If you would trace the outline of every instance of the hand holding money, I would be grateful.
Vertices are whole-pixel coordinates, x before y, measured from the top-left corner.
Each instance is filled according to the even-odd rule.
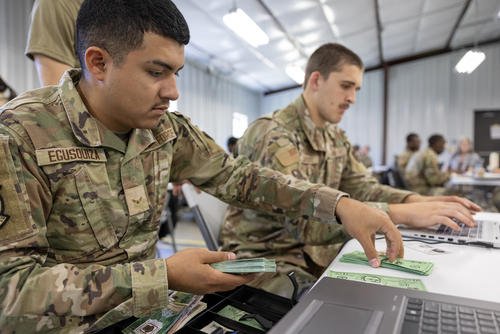
[[[382,255],[379,259],[381,263],[381,267],[397,270],[408,272],[420,275],[429,275],[433,268],[433,263],[431,262],[420,261],[410,260],[399,258],[391,262],[387,257]],[[364,264],[368,265],[368,260],[366,256],[363,252],[359,251],[354,251],[354,252],[345,254],[340,258],[340,262],[360,264]]]
[[[258,258],[252,258],[250,259],[244,259],[232,260],[214,263],[210,264],[213,268],[226,273],[240,273],[242,274],[247,273],[270,272],[276,272],[276,264],[274,259]]]

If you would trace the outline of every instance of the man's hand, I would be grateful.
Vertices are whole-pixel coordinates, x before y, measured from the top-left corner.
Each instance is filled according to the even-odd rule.
[[[460,228],[454,220],[457,220],[469,226],[476,226],[471,212],[467,208],[460,203],[451,201],[445,202],[429,201],[427,202],[422,202],[395,204],[389,204],[389,216],[395,224],[403,224],[417,228],[423,228],[439,224],[445,225],[455,230],[459,230]]]
[[[457,196],[425,196],[414,194],[409,196],[405,199],[404,203],[428,202],[449,202],[458,203],[464,207],[472,212],[476,212],[481,211],[481,207],[469,200],[465,198]]]
[[[255,275],[235,275],[223,273],[212,268],[209,264],[228,260],[233,260],[237,257],[234,253],[209,251],[210,250],[199,248],[183,250],[166,259],[167,270],[169,289],[199,294],[203,294],[230,290],[236,287],[249,282],[255,278]]]
[[[401,235],[386,213],[378,209],[370,207],[363,203],[343,196],[339,201],[336,208],[336,214],[342,223],[347,233],[359,241],[362,246],[371,266],[376,267],[380,266],[380,262],[378,259],[378,254],[375,248],[374,241],[376,232],[384,233],[386,239],[387,247],[386,255],[388,256],[390,261],[392,261],[399,257],[403,257],[404,253],[403,245]]]

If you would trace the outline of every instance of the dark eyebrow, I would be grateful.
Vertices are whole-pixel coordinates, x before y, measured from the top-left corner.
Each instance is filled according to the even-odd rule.
[[[174,68],[169,64],[159,60],[153,60],[149,62],[159,66],[163,67],[169,70],[170,71],[174,71]],[[176,73],[183,69],[184,65],[183,65],[177,69]]]
[[[347,80],[343,80],[342,83],[344,84],[348,84],[352,86],[355,86],[356,85],[355,82]],[[356,91],[358,91],[362,88],[360,87],[356,87]]]

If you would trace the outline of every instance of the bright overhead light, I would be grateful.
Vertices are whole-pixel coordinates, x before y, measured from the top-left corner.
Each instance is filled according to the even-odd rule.
[[[255,47],[269,43],[269,38],[265,32],[241,9],[237,8],[236,10],[233,10],[223,16],[223,22],[235,33],[244,40],[251,45]]]
[[[305,74],[305,73],[302,69],[302,68],[296,65],[287,65],[285,69],[286,74],[296,82],[300,85],[302,85],[304,80]]]
[[[469,50],[459,61],[456,65],[455,68],[458,73],[465,73],[469,74],[473,72],[484,60],[485,59],[485,55],[482,51],[477,51]]]

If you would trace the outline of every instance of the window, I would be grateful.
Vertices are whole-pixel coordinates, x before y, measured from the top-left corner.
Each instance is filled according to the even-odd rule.
[[[240,113],[234,112],[233,114],[233,118],[232,127],[233,131],[232,135],[237,138],[241,137],[244,133],[246,129],[248,126],[248,117],[245,115]]]

